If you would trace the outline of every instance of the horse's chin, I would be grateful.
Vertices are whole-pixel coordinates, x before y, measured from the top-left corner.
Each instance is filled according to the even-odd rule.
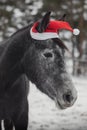
[[[62,106],[61,103],[57,100],[56,95],[56,94],[53,95],[49,93],[44,93],[47,95],[48,95],[49,98],[55,102],[56,106],[59,110],[63,110],[67,108],[67,106],[66,108],[63,104]]]
[[[63,110],[68,108],[60,104],[57,100],[58,99],[55,99],[55,103],[57,108],[59,109],[57,110]]]

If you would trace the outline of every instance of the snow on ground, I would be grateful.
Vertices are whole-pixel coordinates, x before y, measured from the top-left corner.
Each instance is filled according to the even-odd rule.
[[[29,111],[29,129],[32,130],[87,130],[87,77],[72,77],[73,81],[78,92],[78,98],[76,102],[72,107],[65,110],[58,110],[55,105],[53,101],[46,96],[46,95],[42,93],[32,84],[30,86],[29,103],[30,101],[29,106],[30,110]]]

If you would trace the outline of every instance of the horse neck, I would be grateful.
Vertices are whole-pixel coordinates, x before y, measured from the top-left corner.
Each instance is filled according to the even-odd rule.
[[[0,85],[4,86],[3,87],[7,85],[7,84],[11,85],[21,74],[22,76],[23,71],[22,64],[21,66],[21,61],[27,49],[28,47],[29,49],[29,39],[30,35],[29,34],[29,30],[27,29],[23,29],[25,30],[20,31],[17,33],[16,33],[9,38],[6,42],[5,44],[7,44],[6,48],[4,50],[3,54],[1,55],[0,62]]]

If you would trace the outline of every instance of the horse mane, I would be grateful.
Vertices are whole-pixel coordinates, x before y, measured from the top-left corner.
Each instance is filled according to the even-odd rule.
[[[12,37],[17,34],[22,32],[23,31],[24,31],[29,28],[33,25],[33,22],[30,22],[28,25],[19,29],[10,36]]]
[[[11,37],[12,37],[17,34],[21,32],[26,30],[29,26],[28,24],[27,26],[17,30],[16,32],[11,35]]]
[[[53,38],[52,40],[57,43],[58,46],[63,49],[67,50],[69,53],[69,50],[65,44],[58,38]]]

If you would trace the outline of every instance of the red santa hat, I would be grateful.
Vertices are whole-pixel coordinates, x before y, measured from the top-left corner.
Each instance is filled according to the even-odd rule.
[[[59,38],[59,35],[58,34],[60,30],[66,30],[70,31],[75,35],[79,35],[80,32],[79,29],[73,29],[68,22],[55,20],[50,20],[50,21],[47,27],[44,32],[40,33],[36,30],[38,29],[36,29],[39,23],[39,22],[34,23],[34,24],[31,29],[30,32],[30,34],[33,39],[40,40],[45,40],[55,38]]]

